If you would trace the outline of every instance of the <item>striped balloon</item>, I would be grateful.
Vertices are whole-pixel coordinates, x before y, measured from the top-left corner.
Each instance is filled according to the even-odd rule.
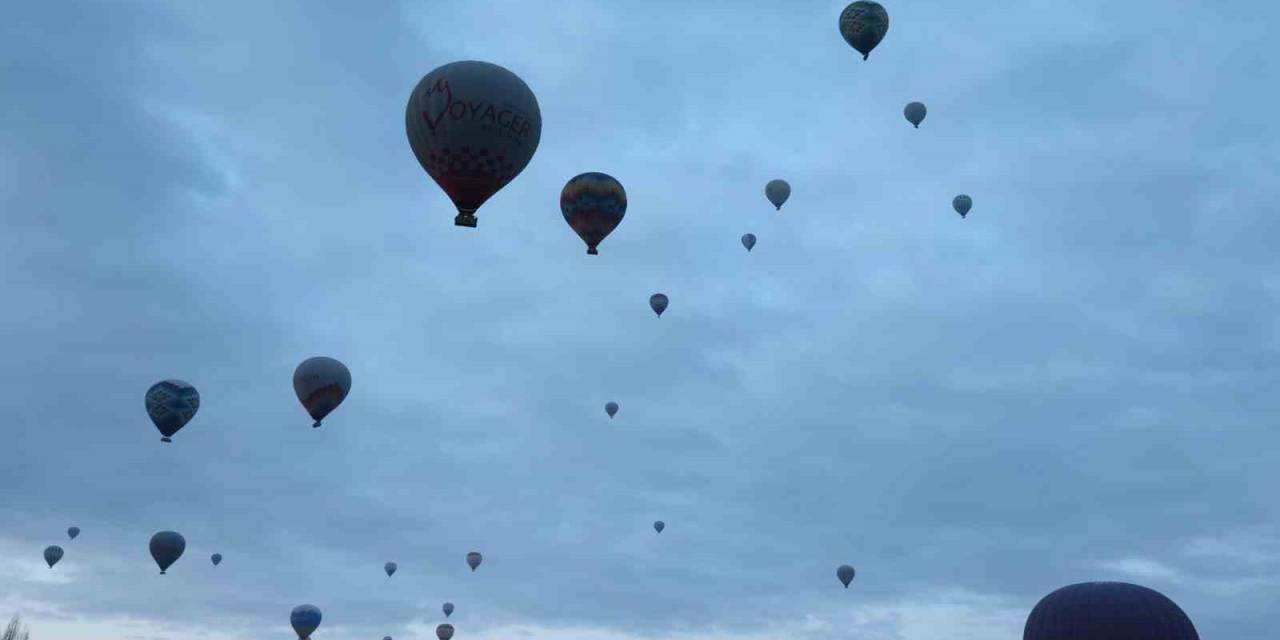
[[[616,179],[604,173],[587,172],[570,179],[562,191],[560,201],[563,217],[570,226],[587,244],[588,255],[597,255],[597,247],[619,224],[625,215],[627,200],[624,188]]]

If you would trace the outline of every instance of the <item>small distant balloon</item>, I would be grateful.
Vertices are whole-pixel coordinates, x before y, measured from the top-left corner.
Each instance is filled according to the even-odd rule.
[[[317,629],[321,622],[322,618],[321,611],[315,606],[308,604],[304,604],[298,606],[293,609],[290,615],[290,623],[297,634],[300,640],[305,640]]]
[[[855,572],[854,568],[848,565],[841,565],[837,570],[837,576],[840,582],[847,588],[855,576]]]
[[[904,109],[904,117],[917,129],[921,123],[925,119],[927,112],[927,108],[922,102],[909,102]]]
[[[767,183],[765,190],[766,198],[779,210],[784,203],[788,200],[791,192],[791,187],[787,181],[780,179],[774,179]]]
[[[45,560],[51,569],[64,555],[64,549],[57,545],[51,545],[44,550],[43,555]]]
[[[860,0],[847,6],[839,16],[839,30],[845,41],[863,55],[865,61],[869,54],[883,39],[889,27],[889,16],[883,6],[877,2]]]
[[[482,562],[483,558],[481,553],[473,551],[468,553],[466,557],[466,562],[473,572],[478,568]]]
[[[659,293],[651,295],[649,302],[651,309],[660,317],[669,305],[669,299],[665,294]]]
[[[665,528],[665,523],[660,520],[653,523],[653,527],[656,532],[660,534]]]
[[[68,528],[67,532],[69,539],[73,540],[77,538],[80,533],[80,528],[73,526]]]
[[[756,244],[756,236],[750,233],[746,233],[741,238],[741,242],[744,247],[750,252]]]
[[[598,255],[597,247],[620,223],[624,217],[627,205],[627,197],[623,187],[615,178],[603,173],[589,172],[578,175],[567,182],[561,193],[560,204],[564,219],[587,245],[587,254]]]
[[[314,421],[313,427],[321,427],[321,421],[341,404],[350,391],[352,381],[350,372],[344,364],[335,359],[327,357],[313,357],[304,361],[296,368],[293,378],[293,384],[297,397]]]
[[[971,198],[967,195],[962,194],[956,196],[953,200],[953,207],[958,214],[963,218],[967,216],[967,213],[971,210],[973,203]]]
[[[610,401],[605,406],[606,413],[611,419],[616,415],[619,409],[618,403]]]
[[[384,566],[384,570],[388,577],[390,577],[396,572],[397,568],[397,564],[393,562],[387,562]]]
[[[167,569],[179,559],[185,550],[186,544],[185,538],[179,533],[172,531],[162,531],[153,535],[149,544],[150,553],[160,569],[161,576],[166,574]]]
[[[222,559],[222,555],[219,553],[213,553],[210,558],[213,565],[217,566],[221,563]]]
[[[150,387],[145,396],[145,408],[150,418],[162,435],[161,442],[171,442],[171,437],[186,425],[195,415],[200,405],[200,396],[196,389],[188,383],[180,380],[169,379],[159,382]]]
[[[447,619],[451,615],[455,608],[453,603],[449,602],[445,602],[442,607],[442,609]]]
[[[437,626],[436,633],[438,640],[450,640],[454,635],[454,627],[448,623],[444,623]]]

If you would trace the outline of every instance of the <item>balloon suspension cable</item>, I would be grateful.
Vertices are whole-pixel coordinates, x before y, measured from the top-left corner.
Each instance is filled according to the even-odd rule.
[[[594,247],[588,247],[587,252],[588,255],[598,255],[598,250]]]
[[[166,443],[170,443],[172,442],[171,438],[167,436],[163,436],[160,441]]]
[[[458,214],[455,218],[455,225],[460,226],[474,228],[477,226],[477,219],[475,215],[475,209],[460,209]]]

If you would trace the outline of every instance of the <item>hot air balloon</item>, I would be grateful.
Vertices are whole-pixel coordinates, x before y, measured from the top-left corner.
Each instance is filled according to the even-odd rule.
[[[324,418],[341,404],[351,389],[351,374],[345,365],[336,359],[325,357],[313,357],[302,362],[294,372],[293,384],[297,397],[314,420],[313,427],[319,427]]]
[[[393,639],[389,636],[384,636],[383,640],[391,640]]]
[[[605,408],[606,412],[610,418],[613,418],[617,413],[619,409],[619,405],[615,402],[610,401],[606,404]]]
[[[214,566],[218,566],[222,560],[222,555],[219,553],[215,553],[210,556],[211,561]]]
[[[560,201],[563,217],[569,225],[587,244],[587,254],[594,255],[598,254],[597,247],[619,224],[625,215],[627,200],[624,188],[616,179],[604,173],[588,172],[571,178],[562,190]]]
[[[67,532],[69,539],[73,540],[79,536],[80,532],[79,527],[72,526],[68,528]]]
[[[756,236],[750,233],[746,233],[741,238],[741,242],[744,247],[750,252],[756,244]]]
[[[160,382],[150,387],[145,396],[145,407],[149,416],[162,435],[161,442],[171,442],[171,437],[192,419],[200,406],[200,397],[196,389],[187,382],[172,379]]]
[[[1034,607],[1025,624],[1023,638],[1029,640],[1198,640],[1199,636],[1189,617],[1170,599],[1151,589],[1133,584],[1114,582],[1092,582],[1066,586],[1047,595]]]
[[[322,614],[318,608],[309,604],[305,604],[297,606],[293,609],[290,615],[290,623],[297,634],[300,640],[306,640],[317,629],[321,622]]]
[[[889,27],[889,17],[883,6],[877,2],[860,0],[847,6],[839,17],[839,30],[845,41],[863,55],[865,61],[868,57],[870,52],[882,41]]]
[[[482,562],[483,558],[481,553],[473,551],[468,553],[466,557],[466,562],[473,572],[478,568]]]
[[[170,531],[162,531],[154,534],[149,543],[150,553],[160,569],[160,574],[165,575],[168,568],[181,557],[185,550],[186,542],[183,536],[176,532]]]
[[[651,296],[649,302],[651,308],[659,318],[668,306],[669,300],[665,294],[657,293]]]
[[[789,183],[781,179],[774,179],[767,183],[765,190],[766,198],[779,210],[789,197],[791,190]]]
[[[970,210],[972,206],[972,199],[967,195],[962,194],[957,196],[953,199],[953,207],[957,213],[959,213],[963,219]]]
[[[837,577],[846,589],[855,576],[855,569],[848,565],[841,565],[837,570]]]
[[[447,619],[451,614],[455,608],[452,602],[444,602],[442,609]]]
[[[388,577],[390,577],[396,572],[397,568],[396,563],[392,562],[387,562],[384,566],[384,570]]]
[[[654,530],[659,534],[665,529],[665,523],[660,520],[654,522],[653,525]]]
[[[436,633],[438,640],[450,640],[454,634],[454,628],[451,624],[445,623],[437,626]]]
[[[916,129],[925,118],[927,113],[927,107],[920,102],[909,102],[904,109],[904,116]]]
[[[516,177],[529,163],[539,143],[541,130],[541,117],[537,99],[527,85],[515,74],[501,66],[479,61],[458,61],[436,68],[421,79],[411,94],[406,110],[406,129],[410,146],[422,167],[450,198],[458,210],[455,225],[475,228],[477,222],[475,212],[482,204]]]
[[[49,567],[51,568],[64,556],[64,551],[59,545],[51,545],[44,550],[43,555]]]

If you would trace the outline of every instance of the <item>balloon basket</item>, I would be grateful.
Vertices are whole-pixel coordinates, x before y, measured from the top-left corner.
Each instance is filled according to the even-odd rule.
[[[172,441],[170,437],[165,436],[161,438],[161,442],[167,443],[171,443]]]
[[[472,213],[460,212],[455,218],[455,225],[464,227],[475,228],[477,225],[477,217]]]

